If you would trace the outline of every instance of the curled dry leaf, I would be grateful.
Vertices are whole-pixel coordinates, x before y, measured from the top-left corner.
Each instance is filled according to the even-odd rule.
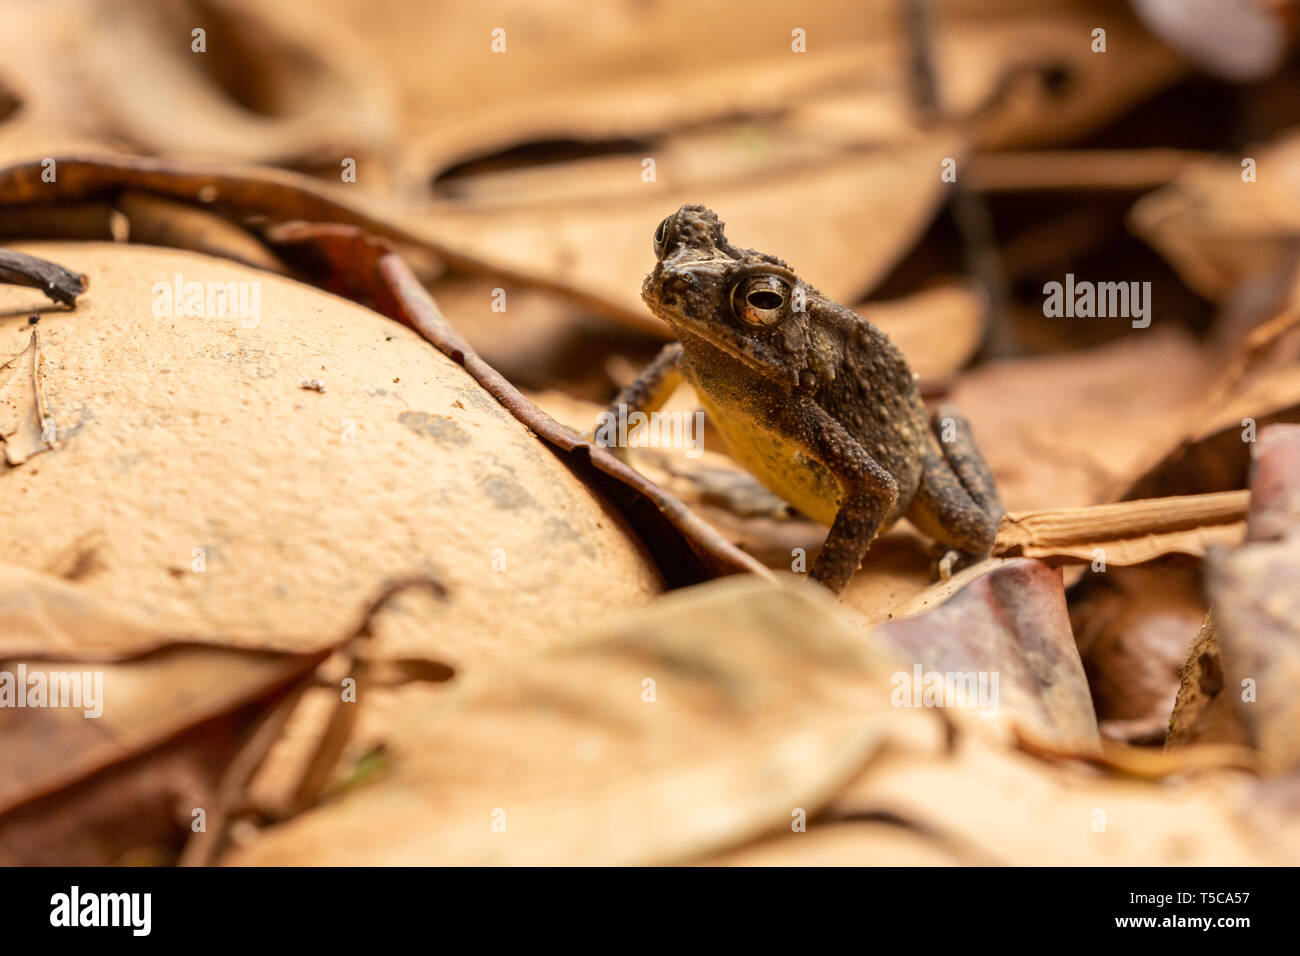
[[[156,750],[111,766],[84,781],[17,807],[0,817],[0,855],[8,865],[90,865],[161,866],[175,862],[181,841],[201,816],[193,812],[211,807],[220,769],[239,747],[239,738],[257,717],[257,703],[224,718],[206,721],[160,743]]]
[[[512,7],[494,1],[460,9],[422,4],[384,3],[382,13],[350,0],[328,0],[320,12],[385,54],[391,78],[401,94],[404,165],[412,182],[426,183],[448,167],[530,142],[626,145],[675,126],[697,127],[704,123],[737,116],[764,118],[837,93],[892,91],[897,101],[900,49],[891,0],[832,0],[804,10],[798,26],[820,39],[817,56],[790,56],[791,25],[778,9],[731,0],[705,6],[674,0],[643,8],[614,7],[603,11],[598,24],[582,7],[552,3],[544,6],[548,42],[541,46],[508,29],[500,39],[508,55],[494,54],[487,41],[493,30],[512,20]],[[427,37],[451,35],[483,37],[486,42],[448,45],[437,72],[429,69]],[[708,37],[706,56],[697,44],[681,42],[687,27],[696,37]],[[559,57],[565,70],[554,69]]]
[[[1215,378],[1207,393],[1185,407],[1183,414],[1162,432],[1160,442],[1148,448],[1131,473],[1113,485],[1111,496],[1119,499],[1150,498],[1243,488],[1247,483],[1250,450],[1259,431],[1272,423],[1300,421],[1300,310],[1290,308],[1253,331]],[[1300,288],[1295,289],[1296,302],[1300,302]]]
[[[355,226],[416,256],[433,256],[463,271],[550,290],[641,331],[663,334],[663,324],[649,315],[636,294],[642,277],[653,263],[648,239],[654,223],[694,194],[680,190],[635,197],[603,209],[599,219],[562,203],[550,211],[533,208],[477,212],[439,203],[415,211],[375,196],[281,170],[110,156],[90,157],[56,156],[58,180],[43,182],[40,159],[0,169],[0,202],[21,203],[96,199],[129,188],[192,201],[197,199],[234,218],[259,217],[276,223],[293,220]],[[934,172],[942,158],[960,152],[952,136],[939,135],[892,151],[839,157],[791,176],[787,192],[773,190],[769,181],[730,183],[714,191],[718,207],[745,242],[778,251],[791,260],[818,263],[813,281],[839,301],[852,301],[864,295],[922,232],[943,198],[942,183]],[[792,192],[809,212],[792,223],[788,215]],[[857,205],[846,202],[846,195],[859,195]]]
[[[898,5],[888,0],[823,2],[801,11],[799,23],[816,55],[790,56],[791,26],[779,8],[727,0],[704,7],[682,0],[604,11],[598,44],[589,42],[591,19],[580,7],[551,4],[544,9],[552,31],[545,49],[502,35],[509,56],[497,56],[485,45],[465,44],[448,49],[440,71],[428,71],[425,38],[455,31],[483,37],[510,18],[506,9],[492,2],[453,12],[434,5],[384,4],[383,15],[351,0],[330,0],[321,11],[385,54],[392,82],[400,92],[404,177],[415,189],[450,169],[462,174],[439,184],[458,187],[492,174],[459,165],[489,158],[517,162],[521,147],[562,144],[577,148],[563,180],[573,187],[594,153],[620,159],[658,158],[661,179],[697,173],[701,148],[673,151],[675,135],[744,124],[732,168],[782,159],[792,149],[831,151],[846,144],[889,144],[916,133],[907,80],[910,43]],[[945,114],[963,120],[991,143],[1020,146],[1077,138],[1186,71],[1186,66],[1121,7],[1107,11],[1106,24],[1114,44],[1131,55],[1099,58],[1081,41],[1097,23],[1087,0],[1056,0],[1028,7],[1015,1],[934,7],[934,59],[945,67],[938,75]],[[707,52],[680,41],[684,29],[708,39]],[[637,188],[639,167],[619,176],[622,189]],[[557,55],[566,63],[564,72],[553,69]],[[547,191],[559,194],[552,176]]]
[[[900,706],[920,705],[931,682],[941,695],[952,695],[962,715],[970,715],[974,723],[999,721],[1002,727],[1016,726],[1023,732],[1084,751],[1099,745],[1096,717],[1066,608],[1061,572],[1034,560],[1021,559],[1000,564],[973,580],[944,603],[921,615],[880,623],[874,632],[914,664],[915,675],[901,686],[911,697]]]
[[[1166,749],[1172,751],[1194,744],[1230,744],[1248,746],[1250,741],[1243,715],[1234,703],[1235,694],[1231,688],[1224,693],[1224,674],[1216,625],[1212,613],[1206,617],[1179,673],[1180,681],[1166,739]]]
[[[406,230],[397,211],[369,194],[361,194],[293,172],[271,167],[233,166],[207,162],[188,162],[106,154],[92,155],[66,155],[52,156],[58,176],[51,182],[42,160],[14,161],[0,170],[0,203],[22,206],[114,197],[124,190],[137,190],[206,205],[237,220],[252,217],[271,222],[299,220],[359,226],[373,235],[427,250],[430,244]],[[456,264],[472,268],[474,263],[448,255]]]
[[[155,842],[160,862],[173,862],[178,843],[202,811],[205,831],[220,832],[223,815],[238,798],[250,769],[239,772],[247,748],[269,746],[267,729],[259,729],[246,743],[244,736],[265,708],[282,720],[295,703],[295,689],[327,657],[328,650],[299,655],[257,653],[180,643],[171,635],[155,632],[153,645],[162,648],[126,661],[103,664],[91,650],[71,658],[56,646],[46,656],[65,659],[59,662],[7,661],[0,692],[30,696],[33,681],[43,682],[52,694],[68,683],[70,671],[86,675],[67,708],[0,709],[0,725],[8,744],[0,761],[4,783],[0,790],[0,858],[10,863],[110,864]],[[419,577],[384,586],[349,629],[330,637],[330,644],[346,647],[370,631],[374,617],[399,592],[417,586],[441,592],[438,582]],[[119,623],[112,608],[86,608],[76,626],[90,634]],[[67,818],[96,821],[93,839],[81,826],[67,826]],[[213,775],[230,764],[218,787]],[[82,715],[97,717],[92,727]]]
[[[1213,300],[1222,300],[1246,280],[1272,276],[1292,268],[1300,231],[1300,202],[1296,199],[1300,180],[1300,132],[1291,132],[1275,143],[1246,151],[1245,158],[1210,158],[1191,167],[1166,187],[1142,197],[1130,211],[1131,228],[1166,257],[1190,287]]]
[[[1101,731],[1106,737],[1138,743],[1163,743],[1189,644],[1200,629],[1208,608],[1202,595],[1201,562],[1181,557],[1132,567],[1097,569],[1097,573],[1086,574],[1071,596],[1071,618],[1098,714]]]
[[[1263,430],[1255,450],[1257,473],[1264,478],[1250,523],[1255,535],[1242,549],[1213,552],[1207,563],[1208,590],[1213,604],[1223,676],[1223,691],[1243,720],[1253,744],[1278,771],[1293,773],[1300,769],[1300,699],[1294,692],[1300,677],[1300,592],[1294,585],[1300,570],[1300,522],[1296,522],[1295,502],[1300,496],[1300,473],[1292,468],[1300,458],[1300,426],[1276,426]]]

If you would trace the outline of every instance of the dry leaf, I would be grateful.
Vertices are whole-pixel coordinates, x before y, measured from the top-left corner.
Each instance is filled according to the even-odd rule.
[[[1250,450],[1259,431],[1270,424],[1300,420],[1300,312],[1291,309],[1253,331],[1216,377],[1207,393],[1184,409],[1184,413],[1159,435],[1160,440],[1149,447],[1132,471],[1114,484],[1111,496],[1122,499],[1145,498],[1223,491],[1246,486]]]
[[[1202,68],[1230,80],[1242,82],[1260,79],[1277,67],[1288,46],[1286,21],[1280,8],[1244,0],[1134,0],[1133,6],[1140,17],[1152,30]]]
[[[6,507],[0,557],[29,568],[45,568],[86,531],[100,529],[99,569],[76,586],[174,633],[258,649],[312,650],[329,641],[386,580],[432,570],[446,585],[452,601],[403,622],[430,658],[468,667],[480,655],[514,654],[521,646],[501,647],[501,636],[535,615],[562,628],[588,619],[596,606],[645,603],[663,587],[659,572],[620,519],[471,378],[407,329],[352,304],[263,272],[198,255],[141,247],[59,244],[56,254],[96,278],[96,291],[74,313],[47,312],[41,322],[47,408],[60,427],[61,446],[36,468],[12,469],[0,486]],[[160,282],[169,307],[177,275],[186,283],[241,283],[248,314],[156,317]],[[0,288],[8,328],[23,327],[35,292]],[[302,391],[308,377],[326,381],[325,393]],[[14,655],[43,653],[40,644],[9,648]],[[494,560],[510,570],[492,574]]]
[[[1300,634],[1295,626],[1300,617],[1294,582],[1300,563],[1300,524],[1296,520],[1295,503],[1300,485],[1293,463],[1300,458],[1300,426],[1273,426],[1263,430],[1255,447],[1257,485],[1252,483],[1251,539],[1239,549],[1213,551],[1206,562],[1207,589],[1215,610],[1189,657],[1173,718],[1171,744],[1206,739],[1235,741],[1241,731],[1274,770],[1293,772],[1300,767],[1300,748],[1295,731],[1300,719],[1292,689],[1300,678]]]
[[[895,722],[928,719],[890,707],[889,674],[898,668],[890,656],[864,642],[824,591],[807,583],[781,587],[749,578],[734,578],[679,592],[582,640],[473,682],[436,701],[412,691],[386,708],[390,767],[382,778],[263,834],[225,858],[234,865],[300,865],[316,863],[641,863],[689,860],[789,824],[797,807],[812,815],[874,752]]]
[[[1110,345],[1065,354],[988,363],[960,378],[948,397],[972,423],[976,439],[991,466],[1005,505],[1014,511],[1088,506],[1111,499],[1115,485],[1131,473],[1150,453],[1153,435],[1160,435],[1189,414],[1189,406],[1204,393],[1208,361],[1199,348],[1182,333],[1147,330]],[[1152,379],[1151,368],[1160,368],[1159,380]]]
[[[66,148],[76,137],[156,155],[191,156],[230,162],[318,161],[322,153],[331,158],[383,147],[393,134],[391,94],[375,54],[364,51],[346,31],[312,13],[285,4],[267,5],[233,0],[119,5],[101,0],[84,0],[41,9],[5,4],[6,30],[0,41],[5,78],[15,84],[24,105],[17,123],[0,138],[0,155],[17,156],[9,142],[43,141],[51,148]],[[198,26],[204,30],[202,52],[191,32]]]
[[[1023,555],[1029,557],[1059,557],[1117,566],[1141,564],[1174,552],[1202,557],[1215,545],[1236,545],[1244,538],[1248,491],[1147,499],[1093,507],[1027,512],[1004,513],[993,552],[998,555]]]
[[[1086,751],[1099,744],[1095,714],[1068,617],[1060,572],[1034,560],[1023,559],[1000,564],[972,581],[943,604],[921,615],[879,624],[875,632],[915,665],[916,675],[907,685],[918,702],[922,699],[921,677],[942,676],[956,696],[962,715],[970,715],[971,722],[1015,726],[1033,735]]]
[[[727,224],[728,235],[739,245],[776,253],[835,301],[855,301],[868,292],[923,231],[943,198],[943,184],[936,173],[943,158],[961,152],[953,136],[936,135],[927,140],[887,150],[847,155],[777,176],[771,174],[713,184],[708,191],[711,206]],[[654,263],[650,239],[655,224],[684,203],[698,199],[700,186],[666,184],[647,188],[628,198],[603,203],[598,217],[588,208],[561,201],[479,210],[444,201],[424,208],[422,230],[439,248],[454,248],[462,255],[549,288],[581,290],[584,301],[596,307],[609,303],[608,313],[635,328],[653,332],[663,327],[640,303],[640,283]],[[792,205],[802,211],[793,220],[788,213]]]
[[[48,422],[42,383],[43,362],[39,332],[33,328],[27,349],[0,366],[0,442],[3,442],[5,458],[11,467],[22,464],[33,456],[53,448],[53,430]]]
[[[1125,568],[1108,567],[1086,575],[1071,595],[1071,619],[1104,737],[1137,743],[1159,743],[1164,741],[1189,644],[1200,629],[1208,608],[1202,595],[1201,562],[1179,558]]]
[[[931,288],[901,300],[863,303],[855,309],[888,335],[904,354],[913,373],[924,382],[944,380],[952,376],[973,357],[983,338],[987,297],[972,283],[952,283]]]
[[[263,243],[246,230],[221,217],[200,208],[140,192],[128,191],[118,198],[117,207],[126,217],[129,236],[132,242],[190,250],[228,259],[271,272],[287,274],[288,270]]]
[[[1192,645],[1180,673],[1180,686],[1169,723],[1166,748],[1172,751],[1194,744],[1224,743],[1245,746],[1249,745],[1249,736],[1239,709],[1234,703],[1234,692],[1224,693],[1224,677],[1216,625],[1209,614]]]
[[[321,656],[294,657],[192,647],[167,650],[129,663],[108,664],[5,662],[5,669],[14,674],[81,672],[89,675],[102,716],[88,721],[80,708],[0,709],[0,724],[6,739],[0,795],[0,859],[9,864],[107,865],[151,836],[174,843],[194,819],[191,810],[211,807],[205,785],[195,782],[172,794],[176,771],[158,769],[179,762],[205,778],[229,759],[250,716],[239,711],[309,673]],[[93,836],[88,821],[94,821],[108,833]]]
[[[1212,553],[1207,565],[1207,588],[1213,604],[1224,677],[1223,694],[1229,698],[1246,725],[1252,742],[1273,765],[1284,772],[1300,771],[1300,705],[1292,691],[1300,679],[1300,606],[1295,581],[1300,562],[1300,527],[1292,509],[1300,484],[1300,476],[1286,468],[1300,456],[1300,426],[1275,426],[1264,430],[1255,449],[1260,472],[1271,478],[1257,505],[1258,517],[1252,516],[1252,530],[1267,537],[1254,537],[1238,551]]]
[[[831,812],[840,816],[882,816],[914,826],[944,846],[954,846],[980,862],[1007,865],[1139,866],[1270,865],[1289,859],[1274,834],[1251,829],[1245,778],[1224,773],[1179,786],[1113,778],[1074,766],[1054,766],[1029,755],[1003,749],[979,735],[960,736],[953,752],[937,755],[921,750],[892,750],[867,766],[863,774],[832,804]]]
[[[1300,203],[1295,199],[1300,181],[1300,133],[1292,132],[1271,145],[1248,149],[1244,155],[1253,162],[1248,180],[1241,158],[1210,158],[1186,170],[1179,178],[1162,189],[1144,196],[1131,210],[1131,227],[1170,260],[1188,286],[1211,299],[1222,300],[1245,279],[1271,275],[1291,268],[1300,238]]]

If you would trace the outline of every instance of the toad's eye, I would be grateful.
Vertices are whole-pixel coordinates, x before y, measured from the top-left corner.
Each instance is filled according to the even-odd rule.
[[[662,259],[665,251],[672,221],[674,217],[671,215],[661,221],[655,231],[653,239],[654,250],[656,257]]]
[[[769,327],[778,323],[786,316],[789,297],[789,284],[777,275],[759,275],[743,279],[733,287],[731,297],[732,310],[736,317],[747,325],[758,328]]]

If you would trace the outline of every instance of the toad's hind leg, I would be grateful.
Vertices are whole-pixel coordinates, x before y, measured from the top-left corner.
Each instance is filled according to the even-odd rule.
[[[941,403],[931,418],[931,427],[939,441],[945,459],[971,497],[984,509],[1000,518],[1003,509],[993,476],[974,439],[968,422],[951,404]]]
[[[973,556],[986,556],[992,548],[1003,509],[990,471],[972,438],[968,423],[950,405],[940,405],[931,422],[942,456],[928,445],[924,454],[920,484],[907,513],[908,518],[922,531],[942,544]]]

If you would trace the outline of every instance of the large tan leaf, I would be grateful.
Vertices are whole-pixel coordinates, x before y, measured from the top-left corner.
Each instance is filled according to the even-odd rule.
[[[450,600],[413,613],[396,627],[428,657],[460,666],[505,652],[500,639],[522,617],[572,627],[613,602],[643,604],[662,587],[658,572],[617,516],[469,376],[406,328],[352,304],[287,280],[220,260],[144,247],[63,244],[43,250],[91,276],[92,288],[75,313],[45,310],[36,291],[0,288],[0,335],[28,340],[27,312],[40,308],[46,407],[60,446],[0,476],[0,498],[8,515],[0,532],[0,559],[35,570],[47,569],[92,535],[93,571],[78,578],[76,588],[152,618],[159,630],[257,649],[308,650],[328,644],[388,580],[432,572],[446,586]],[[259,292],[261,313],[246,322],[240,315],[154,316],[155,282],[171,287],[179,274],[185,282],[247,283],[245,293]],[[2,653],[19,658],[51,651],[39,633],[6,631]],[[101,633],[65,633],[112,657]],[[541,629],[530,629],[526,643],[545,640]]]
[[[464,686],[436,702],[413,692],[387,706],[389,769],[383,777],[261,836],[226,857],[231,864],[387,863],[638,863],[683,861],[789,824],[798,808],[812,815],[876,748],[894,723],[928,718],[890,707],[889,675],[898,665],[849,626],[826,593],[812,584],[780,587],[750,578],[734,578],[675,593],[648,609],[526,663]]]
[[[961,736],[953,752],[937,756],[924,750],[892,751],[870,765],[834,803],[830,811],[841,816],[884,815],[916,826],[944,845],[954,845],[987,865],[1277,865],[1289,859],[1273,834],[1253,829],[1249,816],[1247,779],[1225,773],[1177,786],[1103,776],[1075,766],[1056,767],[1022,753],[1002,749],[981,736]]]

